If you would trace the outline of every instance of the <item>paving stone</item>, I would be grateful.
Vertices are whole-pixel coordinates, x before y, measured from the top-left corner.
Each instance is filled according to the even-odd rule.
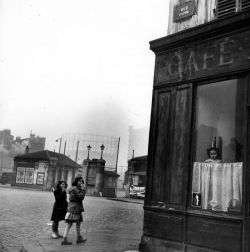
[[[36,250],[40,247],[30,243],[34,242],[39,242],[40,246],[45,248],[49,251],[71,251],[70,248],[62,248],[59,238],[57,241],[50,238],[51,232],[50,218],[54,202],[54,197],[51,192],[41,191],[26,190],[0,187],[0,200],[1,204],[0,213],[1,218],[0,223],[0,252],[6,252],[6,248],[10,252],[20,251],[23,245],[35,246]],[[84,201],[85,212],[83,217],[84,221],[82,227],[82,233],[84,229],[88,237],[86,244],[73,244],[74,252],[84,247],[84,251],[96,252],[101,251],[110,251],[121,252],[116,250],[119,247],[125,250],[137,250],[139,245],[140,240],[142,233],[143,209],[143,205],[118,201],[109,200],[105,198],[87,196]],[[76,230],[75,225],[71,228],[69,238],[75,243],[76,237]],[[66,223],[62,221],[59,225],[59,232],[63,233]],[[95,247],[96,251],[90,250],[93,246],[98,244],[104,248]],[[60,247],[48,249],[54,244]],[[31,250],[28,252],[36,252]]]

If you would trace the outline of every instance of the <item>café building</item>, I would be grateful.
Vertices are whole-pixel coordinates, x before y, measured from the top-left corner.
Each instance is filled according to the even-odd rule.
[[[250,1],[221,0],[194,1],[170,0],[168,36],[150,42],[150,48],[155,54],[155,66],[149,142],[146,196],[144,206],[144,218],[143,233],[140,245],[140,251],[169,252],[250,252],[250,246]],[[215,158],[211,154],[210,147],[215,151]]]

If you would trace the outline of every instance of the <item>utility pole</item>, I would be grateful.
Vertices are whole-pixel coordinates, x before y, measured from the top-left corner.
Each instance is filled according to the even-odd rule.
[[[65,140],[64,150],[64,154],[65,156],[66,146],[66,142]]]
[[[56,140],[57,143],[59,139],[60,141],[59,148],[59,152],[60,154],[61,146],[62,137],[61,137],[57,139]]]
[[[78,153],[79,143],[80,141],[78,139],[77,143],[77,147],[76,152],[75,162],[77,162]]]
[[[130,172],[131,176],[130,185],[133,184],[133,180],[134,166],[133,160],[134,158],[134,150],[133,148],[132,155],[131,164],[131,168]]]
[[[115,170],[117,174],[117,168],[118,160],[119,150],[120,140],[120,136],[118,139],[118,145],[117,152],[116,163]]]

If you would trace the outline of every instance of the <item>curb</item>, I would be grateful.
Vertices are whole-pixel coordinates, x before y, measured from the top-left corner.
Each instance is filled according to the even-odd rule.
[[[6,184],[0,184],[0,188],[6,188],[13,189],[24,190],[37,191],[46,192],[50,192],[50,190],[43,190],[35,188],[23,187],[19,187],[13,186]]]
[[[117,201],[129,203],[142,204],[144,204],[144,201],[132,201],[121,198],[106,198],[109,200]]]

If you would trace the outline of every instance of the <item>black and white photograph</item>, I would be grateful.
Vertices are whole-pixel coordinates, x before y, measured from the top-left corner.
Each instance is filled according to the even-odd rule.
[[[250,252],[250,0],[95,0],[91,1],[73,0],[0,0],[0,252],[220,252]]]

